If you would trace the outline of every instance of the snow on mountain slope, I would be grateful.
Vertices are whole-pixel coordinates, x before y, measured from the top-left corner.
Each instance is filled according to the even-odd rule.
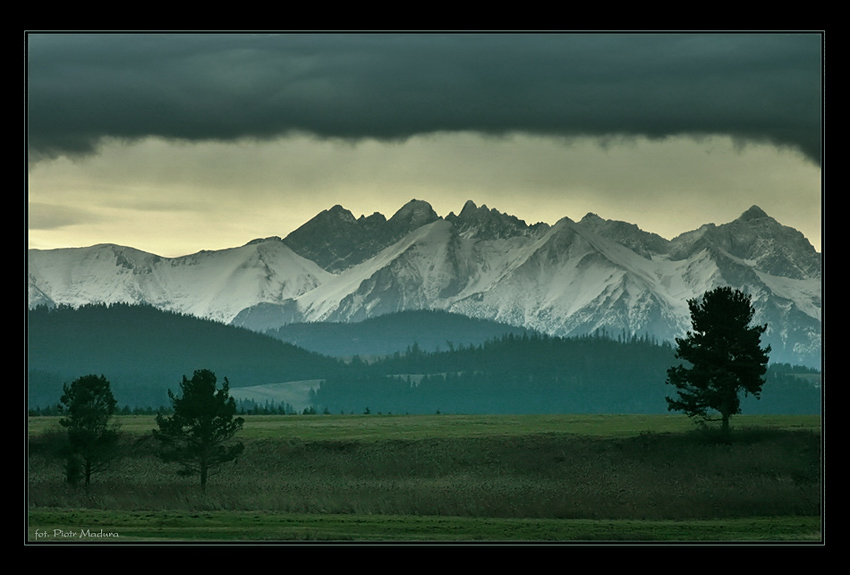
[[[169,266],[158,269],[160,284],[165,292],[171,294],[171,304],[174,310],[229,323],[239,311],[259,301],[268,302],[283,301],[314,289],[329,277],[329,273],[294,253],[277,238],[252,242],[239,248],[210,252],[204,252],[178,259]]]
[[[792,303],[803,313],[817,320],[822,322],[822,285],[820,279],[794,279],[775,276],[757,271],[757,276],[771,293]]]
[[[756,322],[767,323],[773,361],[820,365],[821,257],[799,232],[781,225],[755,206],[727,225],[708,224],[668,241],[628,223],[606,220],[590,213],[578,222],[565,217],[553,225],[533,224],[468,201],[459,214],[440,219],[427,202],[414,199],[388,219],[378,214],[358,219],[339,205],[320,214],[286,238],[258,240],[237,248],[168,259],[129,248],[103,245],[73,250],[29,251],[29,305],[52,302],[76,305],[92,302],[144,302],[167,309],[261,330],[297,322],[351,322],[399,311],[424,309],[443,310],[565,336],[586,334],[603,329],[613,334],[650,335],[669,341],[691,328],[687,301],[723,284],[749,291],[757,308]]]
[[[204,251],[176,258],[164,258],[129,248],[111,245],[101,245],[70,250],[30,250],[28,256],[30,293],[46,294],[39,302],[77,306],[89,303],[146,303],[162,309],[203,317],[227,323],[242,309],[263,301],[274,302],[283,301],[315,288],[332,275],[293,252],[278,237],[252,242],[241,247],[215,251]]]
[[[33,306],[33,294],[40,294],[35,303],[63,304],[77,306],[93,302],[139,301],[141,290],[138,284],[139,272],[152,269],[157,264],[158,256],[130,248],[108,244],[100,244],[91,247],[53,250],[28,250],[28,286]]]
[[[539,239],[526,245],[521,258],[516,258],[508,264],[499,280],[487,289],[469,295],[450,306],[449,310],[479,317],[486,317],[495,311],[494,319],[529,327],[556,335],[573,335],[608,328],[626,329],[629,333],[646,329],[652,321],[648,318],[651,309],[661,316],[678,316],[672,311],[682,306],[678,297],[672,297],[666,292],[673,287],[681,296],[682,284],[676,280],[678,265],[667,262],[646,260],[623,246],[599,236],[568,219],[562,219]]]
[[[369,260],[342,272],[315,290],[296,299],[306,321],[356,321],[391,312],[412,309],[432,309],[439,306],[438,302],[458,275],[449,261],[452,257],[452,225],[444,220],[438,220],[420,227]]]

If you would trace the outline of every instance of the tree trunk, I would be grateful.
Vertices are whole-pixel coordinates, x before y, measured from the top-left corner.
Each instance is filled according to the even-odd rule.
[[[730,418],[730,414],[727,412],[723,412],[722,416],[721,437],[723,441],[728,443],[730,439],[730,426],[729,422]]]

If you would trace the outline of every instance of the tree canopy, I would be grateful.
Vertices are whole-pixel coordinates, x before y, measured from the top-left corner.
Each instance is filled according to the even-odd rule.
[[[70,384],[63,385],[63,393],[60,399],[60,409],[64,416],[60,421],[61,425],[67,429],[69,444],[67,478],[70,483],[75,483],[81,474],[87,487],[90,483],[92,474],[103,469],[107,464],[117,456],[118,433],[115,427],[110,425],[110,420],[116,410],[117,403],[112,394],[109,381],[103,376],[91,375],[80,376]]]
[[[169,417],[159,414],[156,419],[158,429],[153,430],[153,435],[160,443],[160,457],[166,462],[176,462],[182,465],[181,475],[199,475],[201,488],[205,489],[210,472],[220,464],[234,460],[245,449],[241,442],[231,443],[231,439],[243,427],[244,419],[240,417],[234,418],[236,411],[236,402],[229,394],[229,382],[225,377],[221,388],[217,388],[217,378],[211,370],[195,370],[191,380],[184,376],[181,384],[182,396],[177,396],[169,389],[168,394],[173,406],[173,415]]]
[[[685,412],[688,416],[708,420],[713,412],[719,413],[722,421],[721,433],[725,439],[729,437],[729,418],[740,411],[740,391],[759,398],[764,381],[770,349],[761,347],[761,336],[767,329],[766,325],[751,325],[755,312],[749,295],[729,287],[719,287],[687,302],[691,313],[692,329],[685,337],[676,339],[677,346],[676,357],[688,362],[691,366],[680,365],[669,368],[667,383],[673,385],[678,393],[678,398],[667,397],[668,409]]]

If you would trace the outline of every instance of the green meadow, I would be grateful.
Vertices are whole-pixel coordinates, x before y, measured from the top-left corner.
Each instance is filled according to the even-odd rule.
[[[107,470],[95,475],[89,490],[65,484],[61,451],[64,436],[55,417],[30,417],[29,424],[27,541],[33,544],[171,542],[378,543],[385,542],[518,543],[547,542],[568,543],[739,542],[821,543],[822,491],[821,417],[817,416],[735,416],[731,445],[720,442],[712,430],[699,430],[683,415],[533,415],[511,416],[294,415],[290,416],[248,416],[239,437],[246,449],[237,462],[220,467],[203,493],[196,478],[182,477],[157,458],[149,432],[156,426],[152,416],[119,416],[126,453]]]

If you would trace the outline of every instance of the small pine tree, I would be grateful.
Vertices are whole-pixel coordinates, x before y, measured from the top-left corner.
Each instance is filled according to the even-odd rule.
[[[240,417],[233,418],[236,412],[236,402],[229,394],[229,382],[225,377],[221,389],[216,388],[217,379],[213,372],[208,370],[197,370],[190,381],[184,376],[181,384],[182,396],[177,398],[169,389],[168,394],[173,407],[173,415],[169,417],[159,414],[156,419],[158,429],[153,430],[153,435],[160,443],[159,456],[166,462],[176,462],[182,465],[180,475],[199,475],[201,488],[205,490],[208,478],[213,470],[221,464],[235,460],[245,447],[241,442],[231,443],[231,439],[243,427],[244,419]]]
[[[68,430],[68,449],[66,471],[66,480],[73,485],[83,478],[86,488],[90,485],[93,474],[104,469],[119,455],[117,426],[109,422],[116,410],[117,403],[111,391],[109,382],[103,375],[97,376],[92,374],[81,377],[63,386],[63,394],[60,399],[60,411],[64,416],[59,423]]]

